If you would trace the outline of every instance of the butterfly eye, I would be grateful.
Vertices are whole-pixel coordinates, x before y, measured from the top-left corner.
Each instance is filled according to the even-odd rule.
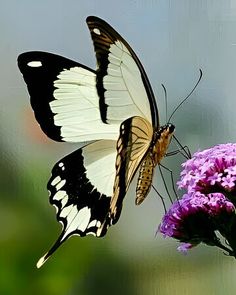
[[[173,124],[169,123],[167,124],[167,128],[168,128],[170,133],[173,133],[175,130],[175,126]]]

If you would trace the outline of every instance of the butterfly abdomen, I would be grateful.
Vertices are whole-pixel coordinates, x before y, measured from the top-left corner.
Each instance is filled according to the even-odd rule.
[[[153,141],[150,147],[149,151],[140,165],[139,175],[136,190],[136,198],[135,202],[137,206],[142,203],[146,197],[150,190],[152,183],[154,169],[156,165],[160,163],[162,159],[165,155],[175,128],[172,124],[168,123],[168,124],[160,128],[157,132],[153,134]]]
[[[135,202],[137,206],[138,205],[141,204],[146,197],[150,190],[152,184],[153,174],[154,167],[155,167],[150,153],[149,152],[142,162],[140,166],[139,175],[136,190],[136,198]]]

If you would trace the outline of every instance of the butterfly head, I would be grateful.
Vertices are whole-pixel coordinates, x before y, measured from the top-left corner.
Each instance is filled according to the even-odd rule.
[[[173,134],[175,130],[175,126],[173,124],[169,123],[168,123],[162,128],[165,129],[167,132],[168,133],[171,135]]]
[[[169,123],[167,123],[167,124],[159,128],[158,133],[158,140],[159,144],[163,146],[163,150],[164,149],[168,150],[167,149],[170,143],[170,142],[175,130],[175,126],[173,124]]]
[[[159,138],[163,137],[163,139],[166,138],[167,140],[167,138],[172,136],[175,130],[175,126],[171,123],[167,123],[167,124],[160,127],[159,128],[157,132],[157,137]]]

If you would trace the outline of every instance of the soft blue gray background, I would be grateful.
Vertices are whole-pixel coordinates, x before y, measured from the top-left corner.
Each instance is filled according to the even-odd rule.
[[[165,110],[161,82],[166,86],[168,93],[168,114],[189,93],[199,76],[199,67],[203,72],[203,78],[196,91],[175,115],[172,122],[176,125],[176,134],[182,144],[186,144],[194,151],[220,143],[235,142],[236,53],[236,0],[212,1],[208,0],[112,1],[70,1],[53,0],[32,1],[0,0],[0,85],[1,113],[0,117],[1,155],[0,159],[1,169],[0,243],[1,249],[0,260],[0,294],[13,294],[109,294],[234,294],[235,286],[236,265],[233,259],[225,256],[216,249],[202,245],[195,249],[186,257],[176,252],[176,242],[155,237],[155,232],[163,213],[161,202],[153,192],[139,208],[134,206],[134,187],[128,193],[121,219],[115,227],[111,228],[106,238],[99,240],[92,238],[83,239],[73,238],[67,242],[41,270],[35,270],[35,262],[48,248],[59,234],[60,226],[56,223],[54,209],[48,205],[46,185],[53,164],[66,153],[76,149],[76,145],[53,143],[40,136],[40,132],[34,122],[25,85],[16,65],[16,57],[22,52],[32,50],[43,50],[63,55],[92,67],[96,66],[92,44],[85,20],[88,15],[95,15],[105,19],[128,41],[142,61],[157,97],[162,123],[165,123]],[[180,168],[181,157],[164,161],[166,165],[173,170],[177,179]],[[157,188],[161,188],[161,181],[157,176],[154,182]]]

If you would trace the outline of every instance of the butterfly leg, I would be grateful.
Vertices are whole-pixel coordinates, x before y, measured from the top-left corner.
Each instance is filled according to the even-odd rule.
[[[164,200],[164,198],[158,191],[153,184],[152,187],[157,194],[160,198],[162,202],[164,208],[165,214],[167,211],[166,206]]]
[[[171,196],[166,182],[161,168],[164,168],[168,170],[168,172],[171,172],[172,174],[172,171],[166,167],[160,164],[158,166],[165,190],[171,203],[173,203],[172,197]],[[166,213],[167,211],[163,196],[161,195],[155,187],[153,184],[152,187],[158,195],[160,198],[162,202],[165,212]],[[171,176],[172,184],[172,189],[174,190],[175,194],[176,195],[177,195],[175,191],[174,186],[173,175]]]
[[[181,148],[177,150],[176,150],[166,153],[165,157],[166,155],[166,157],[175,155],[180,153],[183,157],[187,159],[191,159],[191,154],[189,149],[188,146],[181,146]]]
[[[177,193],[175,188],[175,184],[173,175],[173,171],[167,167],[161,164],[159,164],[159,170],[163,180],[164,185],[168,195],[171,202],[172,204],[173,202],[173,201],[171,197],[170,198],[170,194],[165,181],[164,178],[163,172],[162,172],[161,168],[163,168],[170,173],[172,186],[172,189],[174,193],[177,200],[179,199],[179,197]]]
[[[179,152],[187,159],[191,159],[192,155],[191,157],[191,153],[188,146],[187,145],[183,146],[174,134],[173,137],[179,147],[180,147]],[[180,152],[183,151],[185,152],[185,156],[183,153]]]
[[[184,158],[189,159],[192,157],[189,157],[189,150],[187,146],[184,146],[180,149],[176,150],[166,153],[165,157],[167,157],[175,155],[180,153]],[[184,149],[184,153],[183,151]]]

